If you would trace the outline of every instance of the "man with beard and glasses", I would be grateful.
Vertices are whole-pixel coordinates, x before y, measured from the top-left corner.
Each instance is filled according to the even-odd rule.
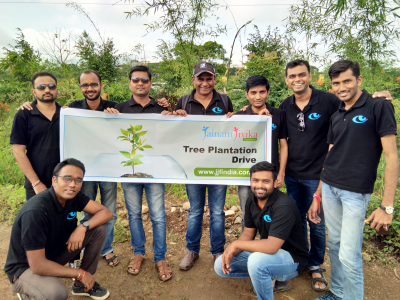
[[[61,107],[55,100],[58,92],[57,87],[57,80],[54,75],[48,72],[39,72],[34,74],[31,81],[33,86],[32,93],[36,98],[32,103],[32,110],[19,110],[15,116],[10,137],[10,142],[13,146],[13,152],[18,165],[25,176],[26,200],[51,187],[52,174],[55,167],[60,161],[59,140],[59,115]]]
[[[222,277],[239,278],[251,278],[254,290],[259,299],[273,300],[273,293],[287,290],[291,287],[288,281],[285,285],[273,286],[275,281],[284,282],[299,275],[308,263],[308,252],[303,233],[300,214],[296,205],[287,195],[274,188],[278,173],[275,165],[265,161],[253,165],[250,169],[250,180],[252,193],[246,202],[245,226],[243,232],[238,239],[228,246],[224,252],[215,262],[214,268],[217,274]],[[258,230],[261,239],[254,240]]]

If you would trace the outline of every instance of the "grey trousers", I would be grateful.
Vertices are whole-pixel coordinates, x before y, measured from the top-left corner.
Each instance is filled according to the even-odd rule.
[[[22,294],[24,299],[41,300],[63,300],[68,298],[68,290],[62,280],[57,277],[36,275],[32,273],[31,269],[29,268],[22,273],[18,278],[13,281],[12,288],[13,292]],[[106,229],[105,225],[101,225],[87,232],[82,246],[86,248],[85,249],[81,265],[81,268],[93,275],[96,271],[100,256],[100,252],[102,248],[106,234]],[[56,262],[62,265],[64,265],[77,255],[82,250],[78,250],[71,252],[65,250],[58,257]]]

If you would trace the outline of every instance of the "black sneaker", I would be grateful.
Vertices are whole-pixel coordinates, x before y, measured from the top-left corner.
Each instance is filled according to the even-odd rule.
[[[334,294],[330,291],[329,291],[322,296],[318,298],[314,299],[315,300],[341,300],[343,299],[339,297]]]
[[[95,282],[94,286],[87,292],[84,291],[85,287],[83,286],[76,286],[73,282],[72,287],[72,295],[81,296],[88,296],[96,300],[103,300],[107,298],[108,298],[109,294],[110,294],[108,290],[102,287],[96,282]]]

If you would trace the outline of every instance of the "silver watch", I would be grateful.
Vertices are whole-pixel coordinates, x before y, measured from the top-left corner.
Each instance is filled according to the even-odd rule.
[[[85,222],[81,223],[86,229],[86,233],[89,229],[89,224],[86,220]]]
[[[380,208],[386,212],[388,214],[393,214],[394,210],[394,207],[390,206],[384,206],[380,205]]]

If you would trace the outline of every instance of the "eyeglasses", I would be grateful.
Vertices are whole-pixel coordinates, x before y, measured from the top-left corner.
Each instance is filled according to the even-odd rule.
[[[41,90],[45,90],[47,86],[50,90],[54,90],[58,87],[57,86],[56,84],[41,84],[37,85],[35,89]]]
[[[75,184],[80,185],[83,183],[83,179],[82,178],[78,178],[74,179],[70,176],[66,175],[67,176],[62,176],[56,175],[56,177],[59,177],[63,178],[64,182],[68,183],[69,184],[73,181],[75,181]]]
[[[303,132],[304,130],[305,132],[305,128],[304,115],[301,111],[298,115],[297,113],[297,118],[299,122],[300,122],[298,126],[298,130]]]
[[[148,78],[144,78],[132,77],[131,80],[133,83],[138,83],[140,81],[145,84],[149,82],[151,80]]]
[[[89,87],[93,88],[93,89],[98,87],[100,84],[101,83],[92,83],[88,84],[83,84],[79,86],[83,89],[88,89]]]

